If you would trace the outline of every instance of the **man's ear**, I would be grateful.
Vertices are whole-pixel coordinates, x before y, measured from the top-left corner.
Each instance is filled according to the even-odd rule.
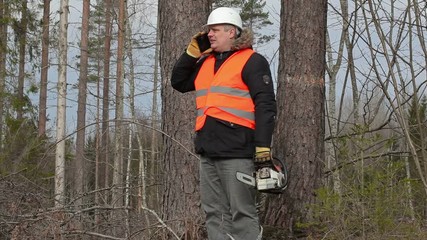
[[[230,30],[233,34],[231,38],[232,39],[236,39],[237,37],[237,33],[236,28],[232,27],[234,28],[231,28]]]

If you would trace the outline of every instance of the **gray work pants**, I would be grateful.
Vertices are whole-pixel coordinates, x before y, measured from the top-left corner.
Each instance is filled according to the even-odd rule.
[[[228,239],[239,240],[260,240],[262,234],[255,203],[256,189],[248,185],[241,182],[236,179],[236,172],[242,172],[251,175],[254,169],[253,160],[251,159],[234,158],[230,159],[213,159],[202,157],[200,167],[200,186],[202,207],[206,214],[206,224],[209,240],[224,240]]]

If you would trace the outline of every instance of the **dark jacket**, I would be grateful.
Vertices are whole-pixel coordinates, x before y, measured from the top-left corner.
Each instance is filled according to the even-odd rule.
[[[242,79],[248,87],[255,106],[255,130],[208,116],[202,129],[196,133],[195,145],[195,149],[197,153],[207,157],[232,158],[240,157],[245,158],[251,158],[254,154],[255,146],[262,147],[270,147],[276,112],[276,106],[274,90],[271,74],[268,62],[261,54],[254,53],[249,59],[242,71]],[[199,60],[190,56],[184,52],[175,64],[172,74],[171,83],[173,88],[183,93],[195,90],[194,81],[203,63],[204,59]],[[215,73],[221,65],[233,52],[252,46],[252,33],[244,29],[240,38],[236,40],[233,50],[229,52],[219,53],[214,52],[216,60],[215,65]]]

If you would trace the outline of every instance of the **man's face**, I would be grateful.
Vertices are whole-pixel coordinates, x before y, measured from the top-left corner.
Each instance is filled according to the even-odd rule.
[[[212,49],[217,52],[222,52],[229,51],[231,48],[232,44],[234,40],[235,32],[235,28],[226,26],[227,25],[211,25],[210,27],[209,25],[208,35],[211,46]]]

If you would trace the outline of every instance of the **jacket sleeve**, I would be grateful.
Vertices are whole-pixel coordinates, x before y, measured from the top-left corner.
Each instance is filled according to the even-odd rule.
[[[172,87],[176,90],[183,93],[195,90],[194,81],[200,69],[202,61],[199,61],[199,59],[190,56],[184,52],[176,62],[172,71],[171,82]]]
[[[254,140],[255,146],[262,147],[271,147],[272,136],[274,129],[276,114],[277,110],[273,82],[269,65],[267,60],[261,55],[257,53],[254,53],[247,62],[242,72],[242,78],[248,87],[255,106],[255,138]]]

